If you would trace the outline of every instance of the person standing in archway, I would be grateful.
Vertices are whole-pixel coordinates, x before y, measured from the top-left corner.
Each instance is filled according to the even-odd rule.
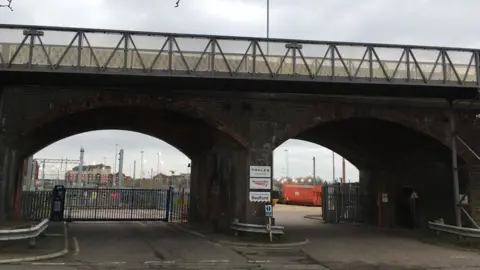
[[[409,198],[410,210],[410,221],[411,225],[410,227],[412,230],[416,228],[416,221],[417,211],[416,202],[418,198],[418,195],[414,189],[412,188]]]

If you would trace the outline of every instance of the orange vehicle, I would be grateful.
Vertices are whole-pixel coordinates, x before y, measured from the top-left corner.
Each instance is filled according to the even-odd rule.
[[[303,205],[318,206],[322,205],[322,185],[304,185],[286,184],[282,184],[282,198],[284,203],[289,204]]]

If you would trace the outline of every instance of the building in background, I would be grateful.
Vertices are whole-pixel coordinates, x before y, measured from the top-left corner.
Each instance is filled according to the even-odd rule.
[[[102,164],[96,165],[84,165],[80,176],[82,183],[87,184],[94,184],[103,185],[108,183],[111,178],[111,166],[106,165]],[[70,170],[65,173],[65,181],[70,184],[75,184],[79,176],[79,166],[75,166]]]
[[[152,189],[167,188],[171,186],[177,189],[183,189],[181,188],[189,189],[190,185],[190,174],[183,173],[178,175],[168,175],[160,173],[149,179],[136,179],[134,185],[139,188]]]
[[[39,165],[38,161],[33,159],[33,156],[30,156],[30,157],[24,160],[23,169],[23,188],[26,189],[36,189],[34,188],[38,185],[39,169]]]

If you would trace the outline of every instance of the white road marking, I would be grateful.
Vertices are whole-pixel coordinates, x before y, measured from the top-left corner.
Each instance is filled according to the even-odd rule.
[[[269,263],[272,261],[268,260],[250,260],[247,262],[252,263]]]
[[[173,261],[146,261],[142,264],[152,264],[156,265],[165,264],[173,264],[177,262]]]
[[[229,263],[229,260],[201,260],[200,263]]]
[[[452,255],[454,256],[450,256],[450,258],[455,259],[467,259],[471,258],[469,256],[459,255]]]
[[[56,263],[40,262],[33,262],[29,264],[33,265],[37,265],[42,266],[42,265],[46,266],[47,265],[51,266],[60,265],[64,265],[67,263],[61,262]]]
[[[74,254],[72,255],[77,256],[79,254],[80,250],[79,242],[78,241],[76,237],[73,237],[74,249]]]
[[[134,222],[144,227],[148,226],[146,225],[148,224],[145,224],[139,221],[136,221]]]

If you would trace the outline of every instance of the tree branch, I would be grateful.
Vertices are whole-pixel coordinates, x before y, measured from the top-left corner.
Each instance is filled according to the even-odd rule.
[[[11,5],[13,0],[6,0],[7,3],[5,4],[0,4],[0,8],[3,7],[5,7],[11,10],[12,12],[13,10],[13,9]]]

